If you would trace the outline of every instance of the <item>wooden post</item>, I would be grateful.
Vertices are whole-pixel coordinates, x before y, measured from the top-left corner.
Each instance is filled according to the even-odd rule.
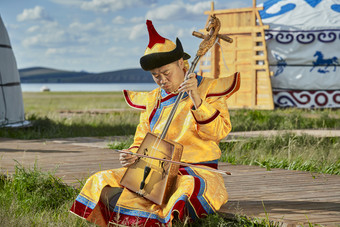
[[[221,53],[219,45],[215,44],[211,50],[212,50],[211,53],[213,57],[214,55],[214,64],[212,65],[213,73],[214,78],[219,78],[220,76],[220,57]]]
[[[211,12],[215,11],[214,10],[214,1],[212,1],[211,4]]]
[[[252,84],[252,95],[251,106],[252,108],[256,108],[257,102],[257,71],[256,66],[257,64],[256,59],[253,59],[252,62]],[[253,7],[251,13],[251,26],[256,26],[256,12],[255,14],[256,8],[256,0],[253,0]],[[257,32],[253,30],[251,33],[253,40],[256,40],[257,34]],[[253,46],[254,48],[257,44],[257,41],[253,42]],[[255,57],[256,55],[256,50],[253,50],[253,53]]]

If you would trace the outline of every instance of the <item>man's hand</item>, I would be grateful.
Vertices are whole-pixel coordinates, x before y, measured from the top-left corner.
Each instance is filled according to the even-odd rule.
[[[189,95],[196,109],[201,105],[202,101],[198,92],[197,85],[198,84],[195,73],[191,73],[190,75],[189,73],[188,79],[181,84],[178,91],[181,92],[187,92]]]
[[[120,159],[119,157],[120,162],[123,167],[128,167],[134,163],[137,159],[138,157],[135,155],[128,154],[124,153],[120,153]],[[130,151],[125,149],[122,151],[128,151],[128,152]]]

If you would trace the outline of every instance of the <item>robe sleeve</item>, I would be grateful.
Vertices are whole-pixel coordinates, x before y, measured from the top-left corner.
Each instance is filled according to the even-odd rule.
[[[138,149],[143,140],[146,135],[147,132],[150,132],[150,128],[148,118],[147,112],[146,111],[142,111],[140,115],[140,120],[138,126],[137,126],[133,144],[130,146],[129,150],[135,153]]]
[[[230,77],[217,79],[212,82],[208,90],[208,92],[198,109],[190,109],[196,122],[196,130],[198,134],[202,139],[207,140],[213,140],[217,141],[217,142],[226,137],[232,128],[228,109],[227,100],[230,96],[238,90],[240,86],[240,73],[236,73]]]
[[[137,126],[134,138],[134,143],[130,146],[129,150],[132,152],[137,152],[137,151],[145,136],[147,132],[150,132],[150,128],[149,124],[148,115],[146,109],[149,92],[139,92],[124,90],[123,92],[126,103],[131,107],[135,109],[141,110],[139,123]]]
[[[208,101],[204,100],[199,108],[195,110],[191,110],[192,113],[196,122],[196,130],[198,134],[202,139],[207,140],[212,140],[219,141],[227,136],[231,130],[232,126],[231,126],[227,103],[225,98],[219,98],[210,103]]]

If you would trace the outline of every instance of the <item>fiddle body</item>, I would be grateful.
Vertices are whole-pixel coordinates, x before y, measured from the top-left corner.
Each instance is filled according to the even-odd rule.
[[[121,185],[159,205],[166,203],[173,191],[173,186],[175,185],[179,168],[179,165],[169,163],[169,162],[139,157],[134,164],[131,165],[126,171],[120,182]],[[181,160],[183,149],[182,145],[173,141],[162,139],[155,134],[148,132],[136,153],[148,156],[149,155],[161,159],[177,161]],[[148,169],[149,173],[145,173],[145,169]]]

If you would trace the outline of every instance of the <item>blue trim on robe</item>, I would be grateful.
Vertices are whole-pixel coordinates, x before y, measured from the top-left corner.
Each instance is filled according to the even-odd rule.
[[[206,184],[205,185],[205,180],[194,172],[194,170],[190,167],[186,167],[184,168],[191,176],[199,178],[200,182],[200,189],[198,194],[197,197],[207,214],[212,214],[216,212],[214,210],[203,196],[205,190]]]
[[[154,128],[154,127],[158,120],[163,110],[163,108],[171,105],[174,104],[177,98],[177,95],[168,100],[161,102],[154,115],[150,123],[150,128],[152,132]],[[161,97],[162,99],[169,95],[164,89],[161,89]],[[197,76],[198,86],[200,85],[203,79],[203,77],[201,76]],[[182,100],[189,96],[188,95],[186,92],[185,92],[182,98]]]
[[[196,163],[191,163],[194,164],[198,164],[202,165],[207,164],[218,164],[218,159],[215,160],[202,162]]]
[[[80,195],[78,195],[76,199],[76,201],[80,202],[81,203],[87,207],[88,207],[93,210],[95,208],[96,204],[97,203],[95,203]]]
[[[119,213],[125,214],[126,215],[140,217],[152,219],[156,219],[162,223],[167,223],[170,221],[172,210],[173,212],[173,207],[180,201],[187,201],[188,199],[189,198],[185,195],[181,195],[176,201],[171,209],[171,210],[165,218],[161,218],[156,214],[148,212],[142,211],[131,210],[131,209],[121,207],[117,205],[114,209],[114,212]]]

